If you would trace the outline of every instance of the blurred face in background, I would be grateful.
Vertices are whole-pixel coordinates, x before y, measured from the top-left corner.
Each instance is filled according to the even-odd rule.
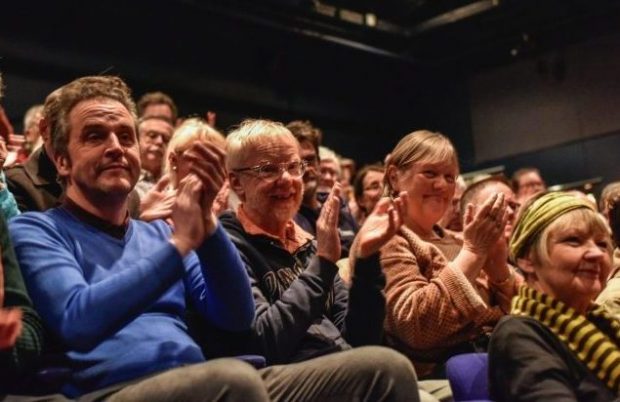
[[[504,234],[507,240],[509,239],[513,229],[518,209],[520,205],[516,200],[516,196],[510,187],[504,183],[497,181],[499,182],[491,182],[472,199],[472,203],[476,206],[480,206],[489,198],[496,194],[503,193],[507,205],[508,221],[506,225]]]
[[[380,199],[383,193],[383,186],[384,172],[370,170],[365,175],[362,181],[363,189],[362,195],[357,202],[364,211],[366,215],[370,214]]]
[[[317,191],[324,192],[329,192],[335,183],[335,182],[339,180],[339,167],[337,161],[330,159],[320,160],[320,165],[319,190]]]
[[[306,163],[306,169],[303,177],[304,191],[303,200],[304,204],[311,204],[311,202],[315,196],[318,187],[319,179],[319,164],[317,152],[312,143],[308,141],[302,141],[300,144],[300,159]]]
[[[151,118],[141,122],[138,129],[140,146],[141,160],[143,169],[147,170],[157,178],[160,176],[162,170],[163,162],[167,146],[173,134],[173,129],[172,125],[163,119],[155,118]]]
[[[533,195],[537,193],[545,190],[545,184],[538,172],[534,171],[530,171],[520,176],[518,180],[518,186],[517,197],[522,204],[526,200]]]

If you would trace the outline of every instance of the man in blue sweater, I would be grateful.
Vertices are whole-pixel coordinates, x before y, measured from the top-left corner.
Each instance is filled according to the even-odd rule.
[[[192,171],[180,185],[172,217],[174,232],[162,221],[146,223],[128,218],[127,198],[139,177],[140,167],[134,103],[124,82],[117,77],[84,77],[64,86],[59,95],[59,110],[52,129],[55,165],[67,192],[62,206],[43,213],[35,212],[23,214],[11,222],[10,230],[29,291],[36,308],[62,350],[72,373],[61,389],[66,396],[119,401],[208,400],[268,400],[266,389],[258,373],[250,366],[234,359],[223,359],[205,363],[203,353],[188,334],[184,319],[186,297],[190,298],[202,316],[215,327],[229,331],[248,330],[254,317],[254,307],[249,282],[239,255],[211,212],[211,204],[225,178],[223,151],[213,146],[198,143],[184,155],[193,162]]]

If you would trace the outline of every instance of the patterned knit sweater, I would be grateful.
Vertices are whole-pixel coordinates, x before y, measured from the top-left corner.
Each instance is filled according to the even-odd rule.
[[[483,271],[473,285],[459,269],[449,265],[449,260],[441,250],[448,250],[450,259],[454,258],[458,253],[453,252],[459,240],[443,232],[439,247],[423,240],[408,228],[402,227],[399,233],[381,249],[381,264],[387,280],[386,288],[387,310],[385,325],[388,343],[410,357],[420,376],[429,375],[436,363],[442,363],[464,344],[491,330],[497,322],[509,309],[510,300],[516,292],[521,281],[518,276],[499,286],[491,285]],[[454,239],[451,246],[449,238]]]

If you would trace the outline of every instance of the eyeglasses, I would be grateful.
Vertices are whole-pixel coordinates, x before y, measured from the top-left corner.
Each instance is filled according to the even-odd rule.
[[[149,131],[145,134],[150,140],[154,141],[159,137],[161,137],[162,141],[162,143],[167,144],[170,142],[171,138],[169,135],[159,132],[153,131]]]
[[[285,171],[292,177],[297,178],[302,176],[306,169],[306,163],[301,161],[296,161],[292,162],[289,162],[277,164],[264,164],[245,168],[233,169],[233,171],[239,173],[248,172],[252,172],[259,178],[268,181],[273,181],[281,177],[281,176]]]

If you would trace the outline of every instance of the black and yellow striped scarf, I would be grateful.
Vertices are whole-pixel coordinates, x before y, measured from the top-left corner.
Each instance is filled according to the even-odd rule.
[[[512,303],[511,314],[521,316],[531,317],[542,323],[554,333],[597,377],[617,395],[620,395],[620,323],[611,317],[602,307],[596,306],[584,316],[560,301],[526,286],[522,286],[519,290],[518,295],[513,298]],[[603,321],[607,324],[609,331],[603,332],[591,321],[598,322]]]

